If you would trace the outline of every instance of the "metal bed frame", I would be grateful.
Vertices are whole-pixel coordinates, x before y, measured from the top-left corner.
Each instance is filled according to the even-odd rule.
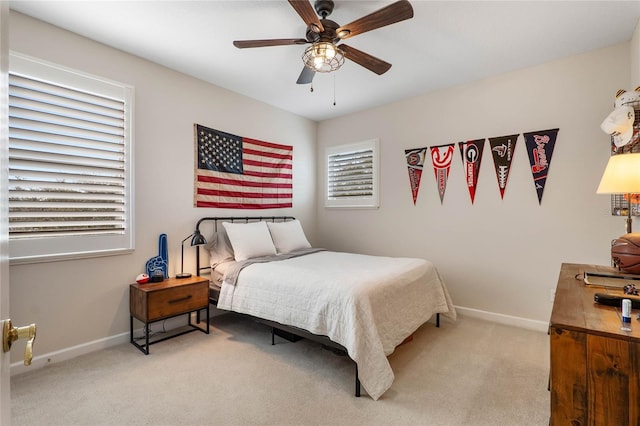
[[[271,330],[272,345],[275,345],[275,335],[278,335],[290,341],[295,341],[298,339],[293,339],[287,334],[317,342],[342,355],[348,356],[347,350],[341,345],[333,341],[328,336],[317,335],[296,327],[286,325],[254,316],[243,314],[238,314],[249,317],[269,326]],[[247,223],[251,221],[264,221],[281,222],[295,219],[295,217],[289,216],[248,216],[244,217],[205,217],[198,220],[195,230],[200,233],[200,227],[203,222],[213,222],[214,231],[217,232],[218,228],[218,222],[242,222]],[[201,266],[200,257],[200,246],[196,246],[196,265],[197,275],[200,275],[202,271],[210,270],[211,266]],[[361,385],[358,376],[358,367],[354,360],[355,368],[355,397],[361,397]],[[209,300],[209,304],[217,305],[217,298],[210,293]],[[440,327],[440,314],[436,313],[436,327]]]

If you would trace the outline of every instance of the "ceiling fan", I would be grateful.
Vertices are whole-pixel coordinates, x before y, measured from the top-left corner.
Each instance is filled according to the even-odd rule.
[[[315,0],[313,7],[309,0],[289,0],[290,4],[307,25],[306,38],[250,40],[237,40],[232,43],[238,48],[249,48],[288,45],[299,45],[312,44],[306,48],[302,57],[305,64],[296,84],[307,84],[311,83],[316,72],[331,72],[337,70],[344,62],[345,58],[350,60],[379,75],[383,74],[391,68],[391,64],[343,43],[336,45],[341,41],[359,34],[405,20],[413,17],[413,9],[408,0],[400,0],[356,20],[346,25],[341,26],[326,18],[333,12],[334,4],[333,0]]]

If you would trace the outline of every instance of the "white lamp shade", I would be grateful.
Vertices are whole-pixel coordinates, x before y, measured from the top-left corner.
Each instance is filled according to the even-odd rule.
[[[640,153],[631,153],[629,154],[620,154],[611,156],[609,160],[597,190],[597,194],[623,194],[640,193]]]

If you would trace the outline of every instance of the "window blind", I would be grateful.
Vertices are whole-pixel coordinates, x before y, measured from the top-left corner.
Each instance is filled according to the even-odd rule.
[[[107,97],[10,72],[9,83],[9,239],[46,236],[118,233],[123,234],[126,225],[125,202],[125,100]]]
[[[364,141],[347,144],[330,146],[326,148],[325,153],[326,166],[325,173],[325,207],[332,208],[379,208],[379,139],[372,139]]]
[[[374,188],[374,154],[373,149],[363,149],[354,151],[341,153],[332,154],[328,156],[328,171],[327,175],[328,187],[328,199],[335,199],[372,197]]]

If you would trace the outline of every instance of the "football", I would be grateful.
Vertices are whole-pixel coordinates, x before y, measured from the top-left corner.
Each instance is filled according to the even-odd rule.
[[[611,255],[614,265],[624,272],[632,274],[640,274],[640,233],[628,233],[614,240],[611,247]]]

